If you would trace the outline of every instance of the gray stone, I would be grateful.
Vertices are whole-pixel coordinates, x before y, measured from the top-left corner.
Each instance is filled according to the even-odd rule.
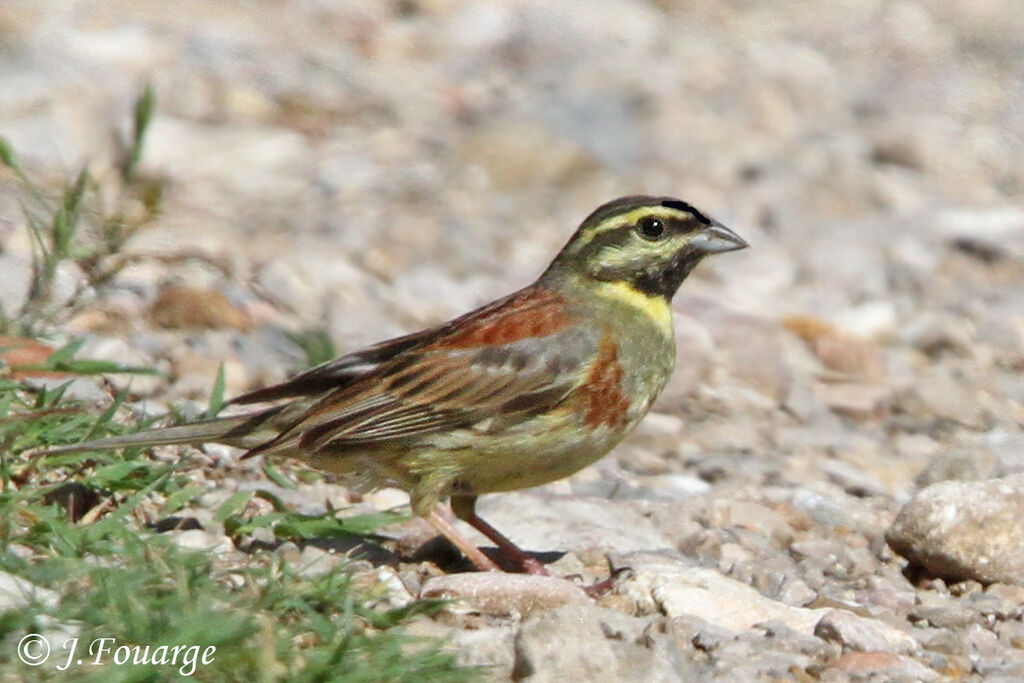
[[[37,602],[51,609],[57,606],[61,600],[59,594],[49,589],[36,585],[24,578],[5,572],[0,572],[0,613],[16,609],[23,609]]]
[[[901,654],[913,654],[920,651],[920,646],[914,638],[904,632],[878,620],[864,618],[847,611],[834,609],[827,611],[814,628],[814,635],[820,638],[840,643],[846,651],[883,651]]]
[[[223,534],[223,529],[195,529],[173,532],[170,536],[174,543],[184,549],[201,551],[216,554],[224,554],[233,552],[235,547],[231,540]]]
[[[796,631],[811,633],[824,611],[795,607],[767,598],[748,585],[727,577],[714,570],[695,567],[666,567],[656,570],[651,565],[634,569],[633,576],[623,580],[624,588],[630,584],[649,586],[650,595],[663,613],[669,617],[687,616],[700,618],[718,627],[732,631],[744,631],[759,623],[778,620]]]
[[[975,579],[982,582],[1024,583],[1024,566],[1021,562],[1024,550],[1024,474],[1015,474],[1003,478],[976,482],[941,482],[922,490],[903,508],[885,536],[892,548],[912,562],[921,565],[932,574],[948,580]]]
[[[986,426],[986,414],[975,387],[967,386],[948,369],[940,366],[936,366],[917,377],[908,395],[904,396],[903,406],[911,414],[953,422],[972,428],[980,428]]]
[[[21,314],[29,295],[32,282],[32,270],[31,259],[27,253],[5,252],[0,251],[0,272],[5,273],[0,280],[0,311],[5,317],[13,319]]]
[[[91,404],[105,404],[111,401],[111,395],[102,389],[94,378],[88,377],[60,376],[56,377],[30,377],[25,380],[25,384],[33,388],[46,389],[51,389],[67,384],[64,394],[66,398],[77,400]]]
[[[864,680],[891,683],[928,683],[941,679],[940,674],[910,657],[882,651],[864,652],[855,651],[844,654],[836,660],[822,673],[821,680],[830,681]]]
[[[629,681],[679,681],[677,665],[667,648],[657,646],[651,639],[633,636],[631,632],[643,632],[646,622],[614,611],[592,606],[573,605],[537,614],[525,620],[515,640],[516,658],[513,679],[539,682],[584,681],[608,682]]]
[[[420,594],[420,598],[458,599],[474,609],[491,614],[515,614],[527,615],[535,612],[553,609],[569,604],[588,604],[590,600],[581,588],[564,579],[554,577],[493,572],[454,574],[432,577],[424,583]]]
[[[938,213],[935,225],[937,232],[951,241],[968,241],[1002,254],[1024,257],[1024,211],[1015,206],[997,206],[983,210],[971,209],[948,209]]]
[[[483,667],[481,673],[485,674],[487,680],[510,681],[515,663],[515,646],[516,630],[508,627],[483,627],[469,630],[455,628],[446,634],[450,648],[456,652],[458,665],[468,667]]]
[[[521,547],[530,551],[564,551],[575,548],[600,547],[621,552],[670,548],[674,544],[651,520],[641,505],[626,501],[553,495],[550,490],[561,485],[557,484],[543,489],[484,497],[478,507],[482,517],[499,529]],[[479,537],[482,543],[490,543]]]
[[[828,478],[849,494],[860,497],[889,495],[891,493],[888,486],[872,473],[849,462],[837,459],[825,459],[820,462],[821,468]]]
[[[942,452],[934,457],[928,465],[915,479],[915,483],[918,487],[923,488],[935,483],[948,480],[969,481],[988,479],[999,475],[1000,463],[997,457],[989,450],[982,448],[976,449],[954,449]]]

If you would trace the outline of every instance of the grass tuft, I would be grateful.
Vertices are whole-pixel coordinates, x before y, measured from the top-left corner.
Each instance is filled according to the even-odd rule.
[[[0,570],[30,583],[44,596],[0,614],[0,669],[19,680],[160,681],[185,677],[213,681],[470,681],[473,671],[459,668],[440,642],[407,637],[401,627],[411,619],[440,609],[437,601],[418,601],[397,609],[383,608],[369,589],[356,587],[347,564],[324,575],[310,576],[278,554],[267,551],[217,553],[181,548],[172,533],[156,533],[154,522],[194,505],[208,489],[191,477],[194,467],[188,459],[154,460],[139,448],[113,452],[26,457],[26,450],[132,430],[122,424],[125,411],[122,394],[98,417],[66,398],[66,386],[39,388],[0,378]],[[208,524],[222,523],[228,536],[238,538],[259,528],[269,528],[280,541],[372,536],[377,529],[404,517],[389,513],[338,518],[333,511],[318,516],[291,512],[270,491],[238,491],[221,503]],[[130,653],[163,646],[214,648],[211,662],[186,664],[182,655],[175,664],[115,664],[114,651],[123,646]],[[45,635],[54,653],[44,665],[32,668],[15,657],[19,640],[31,632]],[[78,638],[76,656],[85,662],[62,671],[70,651],[60,647],[65,638]],[[95,666],[88,645],[108,648]],[[260,515],[254,499],[270,502],[273,511]]]

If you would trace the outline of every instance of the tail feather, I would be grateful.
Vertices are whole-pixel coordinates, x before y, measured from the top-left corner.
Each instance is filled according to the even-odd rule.
[[[112,450],[126,447],[215,442],[249,449],[258,446],[275,437],[278,433],[266,422],[280,411],[279,407],[263,411],[235,416],[214,418],[178,426],[157,428],[137,433],[94,439],[75,444],[42,450],[39,454],[54,455],[90,451]]]

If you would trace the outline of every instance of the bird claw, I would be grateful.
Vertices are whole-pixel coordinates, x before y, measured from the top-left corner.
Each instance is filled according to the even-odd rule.
[[[621,567],[613,570],[607,578],[597,581],[591,585],[582,587],[583,591],[590,597],[596,599],[608,593],[615,585],[616,581],[621,574],[625,572],[631,571],[631,567]],[[564,577],[570,580],[584,578],[579,574],[575,574]]]

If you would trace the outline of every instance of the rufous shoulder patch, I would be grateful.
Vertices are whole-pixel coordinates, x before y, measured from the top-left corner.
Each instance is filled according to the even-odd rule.
[[[467,318],[460,319],[457,325],[430,346],[434,348],[463,349],[507,344],[526,338],[550,336],[567,327],[571,321],[563,298],[557,293],[538,287],[530,287],[519,292],[493,306],[481,310]]]

